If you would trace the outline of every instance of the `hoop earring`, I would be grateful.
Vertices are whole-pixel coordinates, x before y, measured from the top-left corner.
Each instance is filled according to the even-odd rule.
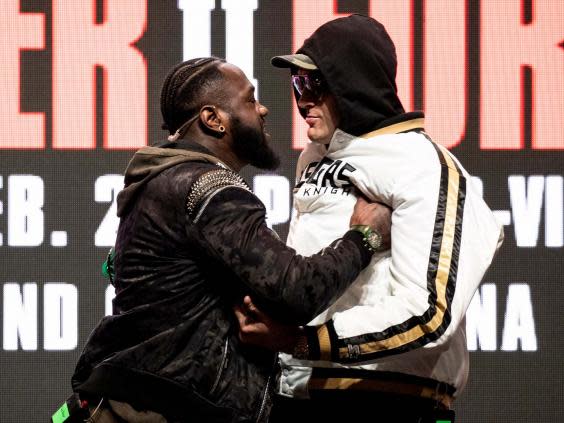
[[[218,130],[222,133],[226,132],[225,131],[225,127],[222,125],[221,124],[218,128]]]

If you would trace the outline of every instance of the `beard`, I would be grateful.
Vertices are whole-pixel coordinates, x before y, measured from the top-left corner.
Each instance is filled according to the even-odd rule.
[[[280,164],[280,160],[278,156],[272,149],[268,143],[268,136],[262,128],[257,128],[246,124],[233,114],[231,116],[232,120],[231,127],[233,142],[233,150],[238,157],[248,163],[257,168],[267,170],[274,170],[278,168]]]

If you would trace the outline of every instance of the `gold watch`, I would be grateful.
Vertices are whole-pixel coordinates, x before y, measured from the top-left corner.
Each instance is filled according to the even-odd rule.
[[[309,355],[309,348],[307,340],[307,337],[304,335],[300,335],[296,344],[292,352],[292,356],[297,359],[301,359],[304,360],[308,359]]]
[[[366,245],[370,250],[374,252],[383,250],[383,238],[381,234],[377,230],[373,230],[369,225],[351,225],[350,230],[358,231],[363,235],[363,239]]]

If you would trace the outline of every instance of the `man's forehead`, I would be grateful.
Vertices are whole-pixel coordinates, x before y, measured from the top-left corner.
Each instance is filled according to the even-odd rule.
[[[228,81],[232,84],[237,85],[241,89],[250,90],[254,91],[254,86],[250,82],[242,70],[236,66],[229,63],[222,63],[220,68],[223,73]]]

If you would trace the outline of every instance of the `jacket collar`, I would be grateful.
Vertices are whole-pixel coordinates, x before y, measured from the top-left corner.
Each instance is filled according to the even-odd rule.
[[[329,144],[328,151],[336,151],[342,148],[344,144],[356,138],[367,139],[382,135],[387,135],[419,130],[420,131],[424,131],[424,114],[421,112],[411,112],[403,114],[384,120],[377,128],[367,133],[357,136],[352,135],[340,129],[336,130]]]
[[[424,116],[412,117],[408,117],[409,113],[402,116],[406,116],[406,119],[395,123],[391,123],[367,133],[358,137],[361,138],[366,139],[381,135],[395,134],[399,133],[412,131],[417,130],[424,130]]]

